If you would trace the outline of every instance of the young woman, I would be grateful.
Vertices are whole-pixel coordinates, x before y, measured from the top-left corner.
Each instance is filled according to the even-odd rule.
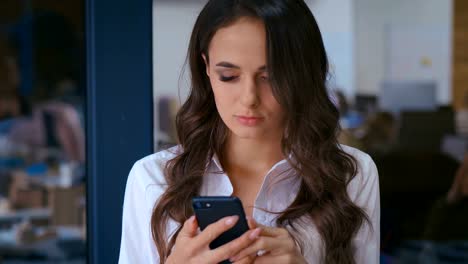
[[[325,85],[328,67],[326,52],[317,23],[303,0],[210,0],[200,13],[193,30],[188,53],[192,82],[190,95],[178,113],[176,122],[180,146],[151,155],[137,162],[129,174],[125,195],[120,263],[218,263],[226,259],[240,263],[379,263],[379,228],[380,214],[378,176],[375,165],[367,154],[337,143],[339,113],[329,98]],[[209,243],[238,220],[236,216],[222,219],[200,232],[191,207],[191,198],[198,195],[238,196],[242,201],[252,229],[238,239],[213,250],[209,250]]]

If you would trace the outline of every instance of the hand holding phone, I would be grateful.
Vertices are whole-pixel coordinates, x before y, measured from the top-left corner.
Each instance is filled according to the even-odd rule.
[[[176,239],[176,241],[171,253],[165,264],[188,263],[203,263],[212,264],[225,262],[228,259],[254,243],[259,236],[261,230],[258,228],[245,232],[242,236],[215,249],[210,249],[209,246],[216,237],[235,226],[240,217],[234,216],[225,217],[207,226],[203,231],[198,234],[198,224],[194,215],[183,223],[184,224]],[[243,263],[249,263],[253,260],[250,256],[240,261]]]

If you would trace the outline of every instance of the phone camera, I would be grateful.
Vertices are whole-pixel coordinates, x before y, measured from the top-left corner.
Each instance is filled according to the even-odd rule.
[[[202,203],[200,202],[196,202],[195,204],[195,208],[199,209],[202,208]]]

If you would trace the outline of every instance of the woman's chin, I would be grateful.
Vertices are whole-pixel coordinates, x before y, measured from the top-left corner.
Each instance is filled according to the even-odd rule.
[[[258,128],[254,128],[251,127],[247,128],[238,128],[234,130],[231,130],[233,135],[241,139],[258,140],[264,140],[266,134],[264,130]]]

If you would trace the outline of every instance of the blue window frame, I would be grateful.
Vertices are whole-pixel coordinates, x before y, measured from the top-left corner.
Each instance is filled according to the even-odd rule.
[[[152,54],[152,0],[129,1],[125,0],[86,0],[87,84],[87,170],[88,176],[87,185],[88,263],[117,263],[121,236],[122,205],[127,175],[135,161],[152,152],[153,144]]]

